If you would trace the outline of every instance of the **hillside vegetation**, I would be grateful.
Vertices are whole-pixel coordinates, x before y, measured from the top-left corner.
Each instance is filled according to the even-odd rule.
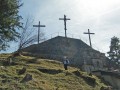
[[[7,65],[5,64],[8,56],[11,56],[8,54],[1,54],[0,57],[1,62],[0,63],[0,90],[100,90],[101,86],[106,87],[106,86],[100,79],[93,75],[92,76],[87,74],[87,73],[80,71],[78,68],[72,67],[69,66],[67,71],[64,70],[63,65],[62,63],[57,61],[44,59],[37,58],[33,57],[23,56],[19,56],[13,59],[13,63],[11,65]],[[24,80],[24,78],[26,75],[27,74],[31,75],[31,79],[29,80]],[[24,67],[26,69],[25,72],[21,73],[20,72],[23,68]]]

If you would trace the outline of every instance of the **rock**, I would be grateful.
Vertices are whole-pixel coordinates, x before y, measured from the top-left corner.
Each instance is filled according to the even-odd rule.
[[[39,68],[38,69],[38,70],[44,73],[51,74],[58,74],[64,71],[61,70],[51,69]]]
[[[72,75],[72,73],[68,72],[67,73],[66,71],[65,76]]]
[[[75,71],[72,73],[79,77],[82,77],[82,74],[77,70],[78,71]]]
[[[85,76],[87,77],[83,76],[82,77],[87,83],[88,84],[92,86],[95,86],[96,84],[96,79],[92,77],[89,77]]]
[[[88,84],[92,86],[95,86],[96,84],[96,79],[91,76],[86,76],[82,75],[78,70],[76,71],[75,71],[72,73],[79,77],[83,78],[86,82]]]
[[[0,66],[1,69],[4,70],[6,69],[5,66]]]
[[[20,75],[25,73],[26,72],[26,68],[24,67],[17,73]]]
[[[32,81],[32,75],[28,74],[26,74],[26,75],[21,82],[21,83],[30,81],[31,79]]]
[[[89,46],[81,40],[80,39],[68,38],[62,37],[60,36],[53,38],[46,41],[42,43],[34,45],[29,46],[21,50],[24,52],[25,52],[27,53],[23,53],[21,54],[26,55],[30,56],[28,55],[35,57],[47,59],[51,59],[55,60],[62,61],[64,56],[67,56],[71,61],[71,65],[77,67],[78,67],[83,70],[87,72],[90,72],[97,69],[97,70],[101,69],[105,70],[104,69],[108,67],[106,67],[107,63],[107,59],[105,55],[106,54],[104,54],[100,52],[95,50]]]
[[[8,65],[11,65],[13,61],[13,57],[11,56],[9,57],[8,58]]]
[[[89,73],[89,76],[92,76],[92,73]]]
[[[111,86],[105,87],[102,86],[100,89],[101,90],[112,90],[112,87]]]

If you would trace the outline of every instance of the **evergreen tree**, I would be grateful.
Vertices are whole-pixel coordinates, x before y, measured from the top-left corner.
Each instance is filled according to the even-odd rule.
[[[112,66],[116,67],[115,68],[120,66],[120,42],[119,38],[118,38],[114,36],[115,37],[111,38],[111,40],[110,51],[108,52],[109,56],[110,62],[112,65]]]
[[[22,17],[17,13],[19,13],[19,9],[22,5],[21,3],[20,5],[20,0],[0,0],[0,50],[1,50],[5,49],[8,45],[8,42],[12,41],[16,41],[17,39],[18,36],[19,38],[19,33],[15,30],[21,28],[22,26],[22,22],[21,24],[20,20]]]

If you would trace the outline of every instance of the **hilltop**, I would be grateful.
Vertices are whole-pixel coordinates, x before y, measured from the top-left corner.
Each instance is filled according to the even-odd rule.
[[[6,65],[6,58],[10,55],[6,54],[1,54],[0,57],[1,62],[0,63],[1,64],[0,69],[0,90],[100,90],[101,87],[106,87],[106,86],[102,80],[93,75],[90,75],[85,72],[83,72],[79,69],[74,67],[70,67],[69,65],[69,70],[65,71],[61,62],[53,60],[47,59],[42,59],[34,57],[26,56],[19,56],[15,57],[13,63],[10,65]],[[29,74],[32,77],[30,81],[29,80],[23,81],[23,78],[27,75],[25,74]],[[26,70],[24,73],[20,74],[20,70],[24,67]]]
[[[59,36],[55,37],[51,39],[50,39],[38,44],[34,44],[27,47],[22,50],[22,54],[24,55],[33,56],[40,58],[49,59],[53,59],[58,61],[62,61],[64,56],[68,56],[67,57],[70,61],[72,65],[73,66],[77,67],[87,72],[90,72],[96,70],[105,70],[103,69],[108,68],[107,65],[107,59],[104,53],[102,53],[92,48],[84,42],[82,40],[78,39],[65,37]]]

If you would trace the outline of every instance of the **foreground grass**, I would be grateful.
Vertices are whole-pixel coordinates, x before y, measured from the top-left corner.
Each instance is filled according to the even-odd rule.
[[[0,90],[101,90],[99,89],[103,86],[105,86],[105,84],[101,82],[101,80],[94,76],[95,75],[90,76],[86,73],[81,71],[77,68],[73,67],[68,67],[70,68],[66,71],[64,70],[63,65],[62,63],[57,61],[44,59],[39,59],[34,57],[30,57],[20,56],[14,59],[17,65],[4,66],[1,66],[0,69]],[[32,75],[32,80],[31,80],[27,82],[21,83],[22,79],[24,78],[26,74],[28,74]],[[26,72],[24,74],[20,75],[18,75],[18,71],[22,69],[24,67],[26,68]],[[9,55],[4,56],[3,54],[0,58],[5,57],[7,58]],[[41,71],[41,69],[44,69],[49,71]],[[91,80],[95,80],[95,83],[91,81],[89,81]],[[89,78],[91,79],[89,80],[87,80]]]

